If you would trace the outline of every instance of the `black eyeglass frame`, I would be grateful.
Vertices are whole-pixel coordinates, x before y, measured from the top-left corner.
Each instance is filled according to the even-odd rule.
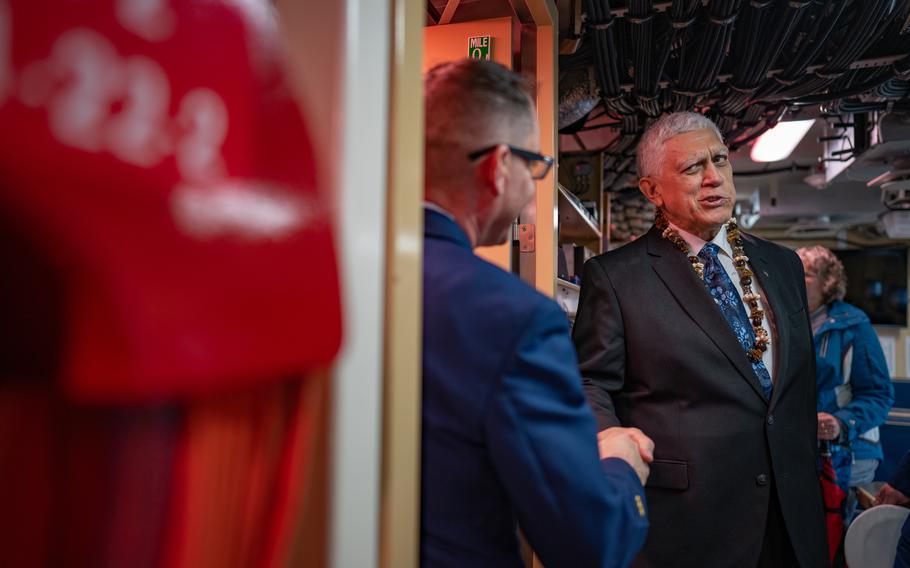
[[[547,165],[541,174],[534,175],[532,170],[532,179],[539,180],[547,176],[554,162],[553,157],[545,155],[510,145],[506,145],[512,153],[529,163],[541,162]],[[479,150],[469,153],[467,157],[472,161],[496,149],[501,144],[498,144]]]

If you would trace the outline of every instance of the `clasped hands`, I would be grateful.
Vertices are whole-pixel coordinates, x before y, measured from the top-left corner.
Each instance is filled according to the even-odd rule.
[[[649,474],[649,463],[653,462],[654,442],[638,428],[612,427],[598,432],[598,446],[601,459],[613,457],[623,459],[632,467],[644,486]]]

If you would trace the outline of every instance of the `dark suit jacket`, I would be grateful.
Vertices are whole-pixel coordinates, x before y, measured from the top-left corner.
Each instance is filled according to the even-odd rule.
[[[888,482],[891,486],[907,496],[910,496],[910,450],[903,457],[897,469],[892,475]],[[898,541],[897,552],[894,565],[894,568],[910,568],[910,516],[904,523],[901,530],[901,535]]]
[[[893,487],[905,495],[910,497],[910,451],[907,451],[901,460],[897,468],[893,473],[888,483]]]
[[[620,459],[598,460],[594,419],[584,397],[565,315],[553,302],[513,276],[474,255],[466,236],[452,220],[428,210],[425,218],[423,396],[421,566],[484,567],[521,566],[516,520],[547,568],[568,567],[625,566],[644,542],[647,526],[642,486],[631,467]]]
[[[773,393],[769,404],[740,344],[685,256],[653,227],[646,235],[621,248],[594,258],[585,264],[580,300],[573,334],[586,392],[601,428],[617,425],[638,427],[654,440],[656,449],[647,488],[651,529],[646,543],[634,566],[747,568],[757,563],[765,528],[772,482],[776,484],[787,529],[799,561],[803,567],[826,566],[826,540],[816,462],[815,362],[801,262],[793,251],[743,233],[744,250],[773,311],[776,367]]]

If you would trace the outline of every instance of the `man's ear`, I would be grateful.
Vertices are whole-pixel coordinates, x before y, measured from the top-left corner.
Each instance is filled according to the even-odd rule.
[[[506,184],[509,174],[509,164],[512,157],[510,152],[505,144],[500,144],[496,148],[485,155],[477,170],[478,174],[481,178],[482,185],[490,191],[493,197],[501,195],[505,190]]]
[[[663,201],[657,182],[652,178],[648,176],[645,176],[640,178],[638,183],[640,191],[645,195],[645,197],[657,207],[663,207]]]

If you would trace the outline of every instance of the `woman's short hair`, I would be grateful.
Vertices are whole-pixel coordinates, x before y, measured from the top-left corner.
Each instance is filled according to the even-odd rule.
[[[796,251],[802,261],[805,271],[814,274],[822,283],[822,300],[825,305],[835,300],[841,300],[845,297],[847,281],[843,264],[833,253],[830,249],[822,246],[800,247]]]

